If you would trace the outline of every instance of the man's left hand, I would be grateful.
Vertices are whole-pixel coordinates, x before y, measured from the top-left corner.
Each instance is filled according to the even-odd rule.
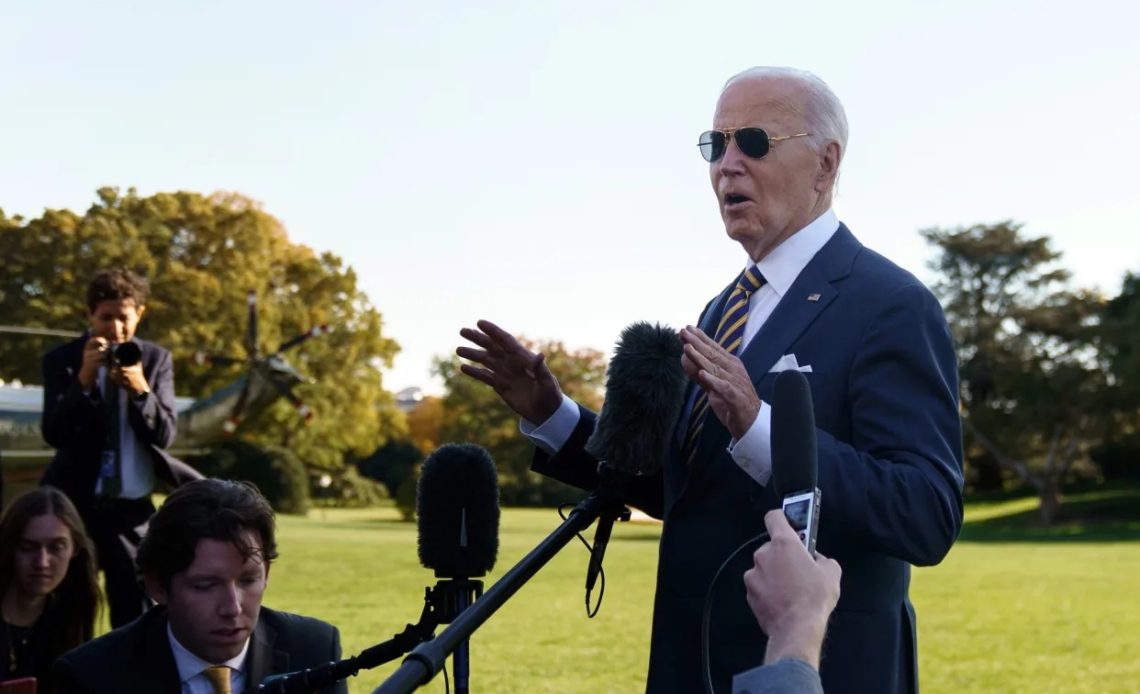
[[[708,395],[709,406],[734,439],[740,439],[750,428],[758,415],[761,401],[742,362],[723,348],[697,327],[687,326],[679,332],[684,345],[682,366],[688,376],[699,384]]]
[[[145,377],[141,363],[130,366],[117,366],[111,369],[110,373],[110,377],[114,383],[127,390],[133,395],[139,395],[150,391],[149,385]]]

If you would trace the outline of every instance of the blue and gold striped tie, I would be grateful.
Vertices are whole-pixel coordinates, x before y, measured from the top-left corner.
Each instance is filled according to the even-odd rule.
[[[717,328],[714,338],[717,343],[731,354],[736,355],[740,349],[749,312],[749,301],[752,294],[763,286],[765,280],[756,267],[752,266],[742,273],[726,303],[726,307]],[[698,387],[697,394],[690,417],[683,449],[684,458],[687,465],[691,465],[697,450],[697,446],[709,408],[707,393]]]

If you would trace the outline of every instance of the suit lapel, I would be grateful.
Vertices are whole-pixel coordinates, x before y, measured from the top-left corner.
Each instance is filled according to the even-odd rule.
[[[290,671],[290,660],[288,652],[276,650],[274,646],[277,636],[276,630],[265,621],[267,609],[263,607],[261,615],[252,635],[247,660],[249,664],[246,691],[253,692],[261,682],[269,675]]]
[[[849,274],[852,262],[861,246],[843,224],[804,268],[779,302],[773,312],[748,345],[741,358],[754,384],[766,375],[782,355],[787,354],[796,340],[823,312],[839,293],[833,282]]]
[[[155,692],[175,692],[181,690],[181,680],[170,645],[167,629],[166,610],[162,607],[153,607],[140,618],[138,634],[141,642],[135,651],[136,657],[131,677],[137,685],[136,691]]]

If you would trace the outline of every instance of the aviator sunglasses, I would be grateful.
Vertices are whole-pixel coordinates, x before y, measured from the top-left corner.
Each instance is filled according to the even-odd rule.
[[[809,133],[800,133],[786,136],[772,137],[763,129],[758,127],[742,127],[737,129],[721,130],[710,130],[703,133],[699,136],[698,146],[703,157],[710,163],[717,161],[723,156],[730,140],[735,139],[737,146],[743,154],[751,158],[760,159],[767,155],[771,148],[771,143],[794,138],[809,136]]]

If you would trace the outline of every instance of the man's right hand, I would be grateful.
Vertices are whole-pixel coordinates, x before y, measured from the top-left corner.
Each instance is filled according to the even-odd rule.
[[[84,347],[82,362],[78,376],[78,380],[82,388],[86,391],[90,391],[95,385],[98,375],[99,368],[106,363],[106,353],[110,346],[110,342],[101,336],[93,336],[87,342]]]
[[[557,380],[547,366],[543,354],[530,351],[513,336],[489,321],[481,320],[477,322],[478,329],[462,328],[459,335],[482,348],[458,347],[455,353],[475,364],[461,364],[463,373],[492,387],[505,403],[522,418],[535,425],[541,424],[556,412],[562,401],[562,393]]]
[[[753,553],[754,566],[745,573],[746,599],[761,627],[769,637],[765,661],[769,664],[788,657],[802,660],[818,669],[820,654],[828,619],[840,596],[841,570],[837,562],[820,554],[810,555],[780,508],[767,512],[764,519],[771,539]]]

